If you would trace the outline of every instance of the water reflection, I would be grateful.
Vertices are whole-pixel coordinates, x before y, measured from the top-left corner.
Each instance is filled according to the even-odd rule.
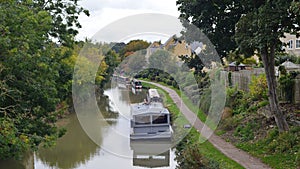
[[[19,161],[17,160],[9,159],[11,160],[0,160],[0,168],[7,169],[34,169],[34,157],[33,153],[28,153],[24,154],[24,155],[23,159]]]
[[[45,165],[61,169],[71,169],[76,167],[89,161],[99,150],[99,146],[94,143],[86,134],[81,127],[75,114],[71,114],[70,117],[69,123],[66,128],[68,132],[57,142],[56,146],[50,149],[46,149],[42,148],[36,153],[37,158],[39,158]]]
[[[151,168],[162,167],[166,167],[170,166],[170,152],[171,142],[169,141],[151,141],[153,142],[147,141],[131,141],[130,146],[133,151],[133,166],[137,166]]]
[[[104,168],[111,169],[153,168],[154,167],[162,169],[171,169],[175,168],[176,162],[174,161],[175,155],[174,151],[167,148],[171,145],[159,143],[136,143],[130,142],[129,136],[130,132],[130,103],[136,102],[140,102],[146,97],[146,91],[139,91],[134,94],[130,89],[121,89],[117,87],[105,90],[105,96],[98,98],[98,104],[101,114],[95,114],[98,112],[91,110],[89,105],[95,103],[84,103],[81,108],[85,111],[82,115],[85,119],[87,126],[97,137],[97,145],[89,138],[82,128],[77,118],[76,114],[71,114],[66,120],[67,133],[63,137],[59,139],[56,146],[50,149],[41,149],[34,154],[31,154],[22,161],[9,160],[4,162],[0,162],[0,168],[7,169],[88,169]]]

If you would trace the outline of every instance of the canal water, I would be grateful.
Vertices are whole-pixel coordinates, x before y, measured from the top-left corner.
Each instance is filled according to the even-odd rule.
[[[8,160],[6,161],[0,161],[0,169],[101,169],[130,169],[134,168],[141,169],[147,168],[170,169],[174,169],[176,165],[174,149],[170,148],[169,142],[131,142],[129,138],[130,130],[130,104],[143,101],[146,96],[146,91],[137,91],[129,89],[116,87],[110,87],[104,91],[104,95],[99,98],[98,106],[102,115],[99,120],[104,122],[99,126],[93,126],[98,138],[97,144],[86,134],[75,113],[70,115],[61,121],[66,127],[67,133],[57,141],[57,145],[49,149],[40,148],[37,152],[25,155],[23,161]],[[86,111],[90,111],[87,107]]]

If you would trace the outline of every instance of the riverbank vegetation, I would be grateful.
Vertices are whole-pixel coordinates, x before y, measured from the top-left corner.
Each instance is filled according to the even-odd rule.
[[[3,159],[13,157],[18,158],[22,155],[24,151],[37,149],[38,145],[43,142],[45,146],[49,146],[54,143],[57,138],[63,135],[64,130],[58,130],[55,125],[55,121],[63,111],[61,111],[65,106],[61,103],[69,97],[70,91],[69,89],[70,85],[72,68],[64,62],[70,55],[74,41],[74,37],[77,33],[76,29],[81,26],[77,19],[82,12],[89,16],[88,11],[78,6],[77,1],[70,1],[70,3],[63,3],[60,1],[6,1],[1,3],[0,10],[1,15],[0,38],[0,111],[0,158]]]
[[[184,116],[181,114],[179,109],[173,101],[167,92],[160,88],[156,86],[152,85],[148,83],[143,83],[144,88],[155,88],[159,90],[160,94],[162,94],[165,99],[164,100],[165,104],[169,110],[172,114],[172,120],[175,122],[176,130],[188,130],[188,132],[185,132],[185,136],[179,143],[175,148],[176,150],[176,160],[178,164],[177,169],[192,168],[201,168],[201,167],[209,169],[226,168],[244,168],[231,159],[226,156],[215,148],[212,144],[207,141],[200,144],[201,138],[200,133],[193,128],[184,128],[183,125],[188,124]],[[179,96],[181,95],[180,91],[177,89]],[[172,86],[167,86],[169,87],[176,90],[176,88],[172,88]],[[191,104],[191,102],[188,103]]]
[[[1,2],[0,11],[0,84],[0,159],[15,158],[21,158],[23,153],[27,151],[36,150],[41,144],[47,147],[54,145],[57,139],[63,135],[67,130],[56,127],[56,121],[63,117],[68,108],[72,108],[72,103],[82,101],[87,98],[85,90],[89,89],[90,85],[94,89],[101,92],[103,85],[108,81],[114,70],[118,65],[128,54],[147,47],[149,43],[141,40],[135,40],[128,43],[95,43],[88,40],[79,42],[74,40],[81,26],[77,18],[81,14],[89,15],[89,12],[78,5],[78,1],[68,0],[66,2],[58,1],[10,1]],[[72,96],[72,85],[82,90],[76,91],[80,94]],[[93,75],[92,69],[96,70]]]
[[[287,116],[287,121],[290,127],[290,130],[282,133],[280,133],[271,115],[268,104],[266,79],[264,75],[253,77],[252,81],[249,87],[249,93],[239,90],[235,87],[229,88],[227,90],[227,100],[226,107],[224,110],[224,117],[219,126],[217,133],[226,140],[237,146],[237,147],[249,152],[249,153],[262,159],[262,161],[274,168],[298,168],[300,164],[299,162],[300,156],[299,152],[300,146],[300,128],[298,123],[296,122],[300,120],[298,116],[300,108],[299,106],[288,103],[284,103],[280,104],[281,108]],[[282,89],[286,89],[284,85]]]

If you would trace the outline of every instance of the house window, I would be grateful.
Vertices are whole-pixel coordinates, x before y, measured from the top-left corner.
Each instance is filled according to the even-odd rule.
[[[290,40],[287,45],[288,49],[293,49],[293,40]]]
[[[299,49],[300,47],[300,40],[296,40],[296,48]]]

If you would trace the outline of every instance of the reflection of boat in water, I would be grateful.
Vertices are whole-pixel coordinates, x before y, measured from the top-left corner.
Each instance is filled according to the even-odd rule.
[[[121,88],[128,88],[126,87],[130,86],[130,78],[128,77],[123,76],[119,75],[120,76],[116,75],[113,75],[113,79],[116,83],[117,82],[118,87]]]
[[[142,89],[137,89],[132,87],[131,89],[133,94],[137,94],[142,92]]]
[[[151,168],[158,167],[166,167],[170,166],[170,155],[171,141],[153,141],[149,142],[145,141],[141,142],[142,141],[130,141],[130,146],[133,151],[133,166],[147,167]]]
[[[131,105],[131,113],[132,117],[131,122],[131,130],[130,139],[134,140],[145,139],[171,139],[172,135],[172,128],[170,122],[170,113],[168,109],[164,108],[160,98],[156,89],[149,89],[148,99],[149,100],[142,103],[134,104]]]

